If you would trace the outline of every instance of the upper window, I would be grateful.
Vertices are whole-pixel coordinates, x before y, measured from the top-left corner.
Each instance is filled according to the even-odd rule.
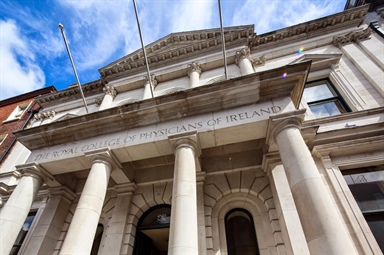
[[[308,105],[314,117],[317,118],[327,117],[337,115],[349,111],[349,109],[336,90],[329,80],[322,80],[320,81],[314,82],[306,84],[306,86],[304,90],[303,97]]]
[[[15,120],[20,119],[22,115],[25,111],[27,108],[29,104],[29,102],[22,104],[17,106],[11,114],[5,121],[5,122]]]
[[[259,255],[259,251],[252,217],[249,212],[243,209],[233,209],[227,213],[225,218],[226,240],[227,238],[228,255]]]

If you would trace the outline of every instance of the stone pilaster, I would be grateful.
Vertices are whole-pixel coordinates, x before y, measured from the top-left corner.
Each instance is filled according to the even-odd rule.
[[[197,184],[197,210],[198,224],[198,237],[199,255],[207,255],[206,234],[205,221],[204,190],[205,172],[199,171],[201,172],[197,172],[196,180]]]
[[[46,170],[36,163],[29,163],[22,165],[16,166],[17,171],[21,172],[21,178],[20,180],[7,202],[2,209],[0,215],[0,254],[9,254],[16,239],[27,217],[38,191],[43,183],[48,179],[54,179]]]
[[[188,75],[190,79],[190,88],[193,88],[199,86],[200,79],[199,81],[200,76],[201,72],[202,74],[202,70],[200,66],[197,62],[192,62],[194,63],[189,64],[187,68],[188,70]]]
[[[72,220],[60,252],[60,254],[90,254],[93,242],[93,241],[97,228],[107,189],[110,175],[116,165],[110,151],[107,149],[86,152],[86,156],[90,158],[92,165],[78,203]]]
[[[156,76],[152,74],[149,81],[147,76],[144,77],[145,81],[145,85],[143,97],[144,101],[146,99],[152,98],[153,94],[153,91],[155,87],[156,87],[158,82],[157,81]],[[151,86],[152,84],[152,88]]]
[[[125,184],[120,184],[115,186],[115,190],[117,194],[117,197],[115,202],[115,206],[113,210],[112,218],[108,221],[108,227],[106,235],[106,239],[102,248],[101,254],[117,254],[115,255],[121,254],[121,252],[124,236],[125,238],[125,228],[127,224],[131,201],[133,193],[136,188],[136,183],[127,183]]]
[[[247,75],[253,73],[254,73],[254,69],[252,65],[252,59],[250,54],[250,50],[247,46],[239,51],[238,50],[235,54],[235,62],[239,67],[242,75]]]
[[[32,234],[31,238],[26,246],[25,251],[28,251],[28,254],[53,254],[57,241],[58,240],[70,206],[72,202],[77,196],[69,189],[67,187],[61,186],[61,187],[48,188],[49,194],[49,199],[36,225],[36,229]]]
[[[308,245],[309,250],[311,254],[358,254],[347,232],[340,216],[323,182],[310,152],[300,132],[301,123],[304,117],[305,109],[273,116],[270,120],[271,130],[271,135],[276,142],[288,181]]]
[[[99,108],[99,110],[103,110],[111,107],[113,101],[117,94],[117,92],[114,86],[110,85],[105,85],[105,86],[103,89],[103,90],[105,93],[105,95]]]
[[[173,145],[175,154],[175,163],[173,185],[171,217],[168,254],[170,255],[199,254],[198,239],[197,207],[196,180],[196,157],[199,153],[196,133],[190,133],[168,137]]]

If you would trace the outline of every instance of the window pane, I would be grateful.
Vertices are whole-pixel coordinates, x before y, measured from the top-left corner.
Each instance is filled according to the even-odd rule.
[[[328,84],[322,84],[320,85],[314,86],[306,88],[305,89],[303,95],[303,96],[307,103],[311,103],[312,102],[330,98],[333,98],[334,96],[333,94],[327,85]]]
[[[336,115],[341,114],[341,113],[338,107],[335,102],[325,102],[327,103],[322,103],[314,105],[309,106],[315,118],[318,118],[332,116]]]

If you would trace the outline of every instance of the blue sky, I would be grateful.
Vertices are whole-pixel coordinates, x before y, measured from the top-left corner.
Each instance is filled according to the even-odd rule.
[[[100,77],[98,69],[140,48],[140,43],[132,0],[1,0],[0,5],[0,100],[52,85],[61,90],[76,82],[57,23],[64,24],[65,31],[81,84],[96,80]],[[224,26],[233,26],[254,24],[256,33],[261,34],[342,11],[346,1],[342,0],[221,0]],[[217,0],[136,0],[145,45],[174,32],[214,28],[219,27],[218,4]]]

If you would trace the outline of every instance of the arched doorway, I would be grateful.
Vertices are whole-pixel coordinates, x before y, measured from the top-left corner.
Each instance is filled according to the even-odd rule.
[[[249,212],[243,209],[237,208],[238,209],[233,209],[226,214],[225,221],[226,235],[227,243],[228,255],[259,255],[259,250],[252,216]]]
[[[171,211],[171,205],[158,205],[146,211],[140,219],[138,223],[135,239],[134,251],[133,254],[136,255],[166,255],[168,251],[168,246],[169,230]]]

